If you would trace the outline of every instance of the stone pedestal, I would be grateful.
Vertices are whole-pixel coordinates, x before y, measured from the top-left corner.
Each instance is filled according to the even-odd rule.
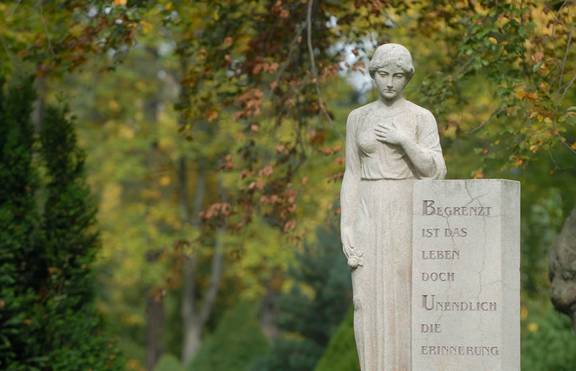
[[[413,203],[412,332],[412,371],[473,371],[477,370],[496,371],[520,371],[520,185],[517,181],[501,180],[433,180],[415,182]]]

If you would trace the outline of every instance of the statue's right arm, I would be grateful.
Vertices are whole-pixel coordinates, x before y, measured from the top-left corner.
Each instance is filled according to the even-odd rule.
[[[360,260],[361,256],[358,247],[354,245],[354,226],[359,203],[359,185],[361,177],[361,170],[360,160],[356,138],[357,120],[357,115],[353,111],[348,117],[346,127],[345,170],[340,195],[341,217],[341,235],[343,250],[350,267],[355,268],[362,263]]]

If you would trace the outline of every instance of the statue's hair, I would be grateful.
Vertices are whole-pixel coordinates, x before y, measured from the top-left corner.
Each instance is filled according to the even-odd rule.
[[[413,64],[411,54],[407,48],[399,44],[391,43],[387,43],[377,47],[369,63],[368,69],[372,78],[374,78],[374,73],[379,69],[390,63],[394,63],[408,75],[408,79],[410,79],[414,73],[415,70]]]

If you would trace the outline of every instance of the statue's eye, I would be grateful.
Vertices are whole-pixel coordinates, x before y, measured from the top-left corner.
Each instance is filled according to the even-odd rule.
[[[382,72],[378,72],[379,75],[383,77],[389,76],[388,75],[388,73],[386,72],[380,71]]]
[[[394,78],[401,78],[405,75],[402,74],[394,74]]]

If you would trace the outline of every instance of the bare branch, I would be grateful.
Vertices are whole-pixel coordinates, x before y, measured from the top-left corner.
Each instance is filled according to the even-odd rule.
[[[300,41],[304,27],[303,25],[296,25],[296,34],[290,45],[287,57],[286,59],[280,66],[274,80],[276,84],[280,80],[286,69],[290,64],[292,62],[295,50]]]
[[[566,95],[571,86],[573,85],[576,80],[576,75],[573,76],[573,77],[568,83],[565,87],[564,90],[561,95],[560,100],[562,100]]]
[[[558,80],[558,90],[559,92],[562,88],[562,82],[564,74],[565,68],[566,63],[572,41],[573,34],[572,30],[570,30],[566,47],[562,61],[559,75]]]
[[[572,151],[572,154],[576,155],[576,150],[574,150],[570,145],[569,146],[566,142],[562,141],[561,142],[571,153]]]
[[[44,0],[39,0],[38,2],[40,18],[41,18],[43,28],[44,28],[45,35],[48,42],[48,48],[53,57],[54,56],[55,56],[54,48],[53,47],[52,42],[47,24],[46,20],[44,16],[44,9],[43,11]]]
[[[307,43],[311,66],[311,70],[313,77],[313,81],[315,84],[318,97],[318,103],[321,110],[324,114],[331,125],[333,123],[331,118],[329,114],[326,109],[321,97],[321,91],[319,83],[318,72],[316,66],[314,54],[314,50],[312,42],[312,14],[313,10],[314,0],[309,0],[308,4],[307,15]]]
[[[472,129],[467,133],[471,134],[474,133],[479,130],[483,128],[486,125],[495,117],[501,113],[504,109],[504,107],[499,107],[499,108],[492,112],[489,117],[476,127]]]

